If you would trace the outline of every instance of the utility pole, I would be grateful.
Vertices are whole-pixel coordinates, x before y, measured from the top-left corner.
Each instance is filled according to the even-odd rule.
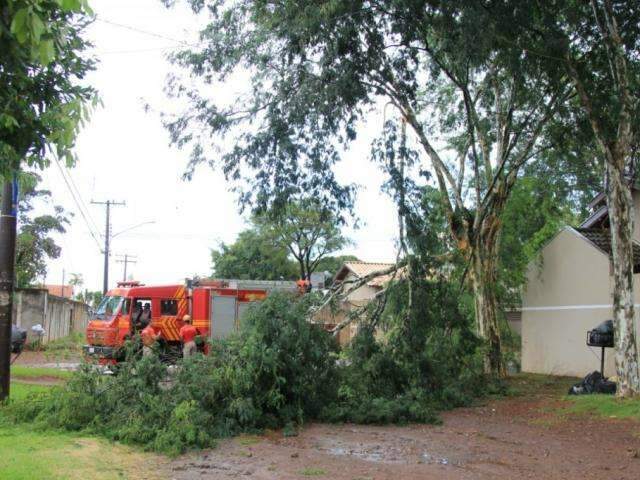
[[[120,263],[124,264],[123,277],[123,281],[127,281],[127,268],[129,263],[133,264],[137,263],[137,256],[133,255],[126,254],[122,255],[118,255],[119,259],[116,260],[117,263]]]
[[[18,192],[17,182],[14,176],[13,180],[4,179],[4,181],[0,214],[0,403],[9,397],[10,379],[11,334],[14,279],[16,228],[17,196]]]
[[[100,202],[91,200],[91,204],[106,205],[106,218],[105,233],[104,262],[103,285],[103,294],[106,294],[108,290],[109,262],[111,233],[110,226],[110,210],[111,206],[124,206],[126,202],[118,202],[111,200]]]

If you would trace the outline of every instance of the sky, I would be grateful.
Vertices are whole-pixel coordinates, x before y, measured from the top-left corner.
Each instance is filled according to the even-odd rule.
[[[137,263],[128,265],[128,275],[147,284],[182,283],[186,277],[210,275],[211,271],[210,250],[222,242],[232,242],[240,231],[247,227],[246,216],[239,213],[236,196],[231,192],[222,174],[207,167],[198,168],[192,180],[182,180],[190,152],[171,147],[158,112],[169,109],[169,100],[163,90],[167,75],[173,68],[164,56],[184,42],[195,42],[199,20],[183,6],[167,9],[157,0],[91,0],[97,19],[86,31],[100,64],[86,80],[98,90],[102,102],[80,134],[75,152],[78,159],[76,166],[66,171],[67,183],[55,161],[43,174],[42,187],[52,191],[52,202],[74,214],[66,234],[55,237],[62,250],[60,258],[49,261],[46,283],[57,284],[68,281],[72,273],[82,275],[85,289],[98,290],[102,289],[105,206],[90,203],[111,200],[127,204],[111,208],[113,254],[110,259],[110,288],[123,278],[123,264],[117,262],[119,255],[134,255]],[[393,261],[396,254],[397,218],[392,201],[379,190],[384,176],[369,161],[370,142],[382,129],[383,113],[381,108],[372,112],[360,130],[358,139],[345,154],[336,171],[341,180],[361,185],[356,206],[360,229],[345,231],[353,244],[340,253],[353,254],[366,261]],[[227,99],[235,91],[230,84],[213,93]],[[39,209],[46,210],[51,205],[41,205]]]

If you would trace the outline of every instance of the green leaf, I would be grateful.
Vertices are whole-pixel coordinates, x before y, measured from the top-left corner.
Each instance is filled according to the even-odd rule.
[[[41,36],[45,32],[46,28],[44,23],[36,13],[31,16],[31,25],[32,43],[36,43],[40,42]]]
[[[19,43],[25,43],[28,37],[29,30],[27,25],[28,19],[30,12],[28,8],[22,8],[16,12],[11,24],[11,31],[16,37]]]
[[[62,0],[61,2],[61,6],[63,10],[68,11],[80,11],[82,8],[82,4],[81,0]]]
[[[40,62],[45,66],[55,59],[55,50],[53,40],[43,40],[39,45],[39,49],[38,53]]]
[[[0,125],[1,125],[5,128],[11,130],[15,127],[19,127],[19,123],[17,121],[13,116],[6,114],[0,114]]]

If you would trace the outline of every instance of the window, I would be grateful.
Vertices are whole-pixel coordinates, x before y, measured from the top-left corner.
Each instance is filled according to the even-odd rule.
[[[178,307],[177,300],[165,300],[160,300],[160,311],[161,315],[173,316],[177,315]]]
[[[96,319],[110,321],[112,317],[116,314],[121,304],[122,300],[122,296],[105,296],[96,310]]]

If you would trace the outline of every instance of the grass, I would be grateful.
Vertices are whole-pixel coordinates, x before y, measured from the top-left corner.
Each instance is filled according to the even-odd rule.
[[[45,479],[49,480],[68,479],[72,480],[90,478],[95,480],[136,479],[140,478],[153,479],[161,479],[157,466],[164,461],[161,457],[137,452],[132,449],[94,438],[47,431],[41,432],[13,426],[0,427],[0,478],[19,480]]]
[[[601,417],[608,418],[633,419],[640,420],[640,398],[624,399],[619,399],[612,395],[592,394],[594,395],[568,396],[564,399],[569,405],[562,409],[562,413],[569,414],[594,414]]]
[[[85,334],[80,332],[75,332],[67,336],[49,342],[43,345],[36,343],[32,343],[28,345],[28,349],[43,352],[46,359],[51,360],[68,360],[75,359],[82,355],[82,347],[85,343]]]
[[[507,396],[535,396],[544,395],[559,396],[566,395],[570,387],[579,381],[579,379],[572,377],[554,376],[538,374],[523,373],[518,374],[507,378]]]
[[[72,372],[54,368],[35,367],[20,365],[13,365],[11,368],[11,377],[17,379],[21,378],[28,379],[42,377],[50,377],[60,379],[68,379],[72,374]]]
[[[46,480],[70,480],[90,478],[94,480],[139,479],[153,480],[163,478],[159,470],[166,461],[164,457],[139,452],[134,449],[91,437],[76,434],[51,431],[40,431],[26,425],[13,425],[2,422],[2,413],[0,409],[0,479],[25,480],[41,479]],[[51,386],[27,384],[12,380],[10,394],[11,402],[22,400],[31,393],[45,391]]]
[[[298,471],[298,474],[306,476],[318,476],[325,475],[326,471],[320,468],[310,467],[306,467]]]
[[[42,350],[46,352],[62,352],[66,351],[77,352],[82,352],[82,347],[85,341],[85,334],[80,332],[75,332],[67,336],[54,340],[53,340],[42,346]]]
[[[243,446],[247,446],[254,445],[261,442],[262,440],[259,436],[253,435],[239,435],[236,440],[239,444]]]
[[[24,400],[29,394],[43,392],[51,388],[50,386],[42,385],[25,384],[20,382],[12,381],[10,387],[10,399],[12,402]]]

